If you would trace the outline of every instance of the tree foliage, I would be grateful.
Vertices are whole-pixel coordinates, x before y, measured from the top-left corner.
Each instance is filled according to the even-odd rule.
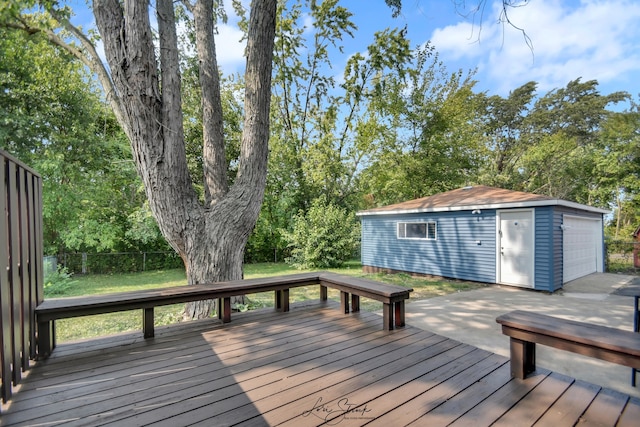
[[[372,158],[370,167],[364,170],[360,178],[361,188],[368,206],[387,204],[420,197],[451,189],[465,184],[477,172],[482,151],[479,113],[482,97],[474,93],[473,72],[465,73],[461,70],[450,74],[431,45],[427,45],[413,52],[413,62],[407,66],[404,73],[393,73],[382,77],[377,84],[378,88],[369,106],[370,116],[378,118],[378,126],[373,131],[379,138],[378,149]]]
[[[179,5],[170,0],[158,0],[151,3],[147,0],[94,0],[92,9],[106,59],[106,64],[97,52],[95,34],[87,33],[69,22],[70,10],[56,1],[35,2],[38,7],[26,1],[2,16],[10,26],[32,33],[39,33],[80,61],[93,72],[102,86],[105,97],[130,143],[134,161],[152,212],[165,239],[184,261],[189,284],[241,279],[244,247],[257,218],[264,192],[269,132],[269,109],[276,0],[254,0],[251,5],[247,28],[246,67],[244,81],[244,116],[236,176],[231,185],[228,178],[229,165],[226,153],[220,80],[215,47],[215,28],[221,3],[211,0],[184,1]],[[201,95],[202,139],[201,144],[203,201],[194,186],[187,159],[181,72],[183,68],[180,55],[177,17],[183,12],[182,17],[190,21],[196,48],[198,71],[198,90]],[[187,318],[208,316],[212,308],[210,303],[190,304]]]
[[[314,200],[311,206],[307,212],[300,211],[293,219],[293,230],[285,235],[291,250],[291,257],[287,259],[287,262],[299,268],[328,268],[339,267],[354,256],[358,247],[360,238],[360,228],[353,212],[349,212],[344,208],[339,207],[321,197]]]
[[[0,147],[26,162],[43,175],[43,191],[45,253],[54,254],[69,251],[122,251],[137,248],[141,245],[152,248],[165,247],[161,236],[141,240],[135,232],[129,232],[133,225],[131,215],[143,208],[144,195],[139,192],[140,184],[132,161],[130,148],[114,117],[86,69],[64,50],[50,44],[41,32],[30,34],[14,29],[0,28],[0,49],[3,59],[0,63]],[[152,221],[149,227],[158,227]]]
[[[611,113],[602,127],[601,136],[595,150],[594,171],[599,179],[598,184],[591,191],[598,200],[607,201],[614,211],[611,230],[608,234],[614,239],[630,241],[632,235],[640,224],[640,114],[637,103],[633,102],[631,107],[628,111]]]
[[[257,226],[249,243],[251,259],[274,259],[274,254],[286,255],[288,251],[281,233],[292,228],[291,218],[301,209],[305,213],[316,198],[323,197],[338,205],[355,211],[359,205],[358,174],[375,155],[375,117],[371,117],[367,105],[378,89],[377,82],[386,73],[401,73],[411,57],[411,52],[403,31],[396,29],[389,29],[376,33],[366,52],[351,54],[339,82],[330,56],[332,52],[341,52],[343,40],[354,35],[355,27],[351,19],[351,13],[336,0],[320,2],[280,3],[274,54],[274,85],[272,99],[269,170],[265,200]],[[303,28],[305,11],[311,19],[312,28]]]
[[[162,233],[185,259],[193,283],[242,277],[240,261],[313,258],[302,247],[322,252],[317,241],[290,243],[300,228],[323,230],[324,225],[309,225],[322,208],[349,212],[424,196],[470,184],[482,184],[538,193],[614,209],[614,233],[623,237],[638,222],[640,122],[636,103],[622,112],[619,103],[630,102],[628,93],[600,94],[597,81],[574,80],[547,93],[539,94],[537,82],[528,82],[504,97],[475,91],[474,71],[448,70],[429,43],[412,49],[403,28],[386,28],[376,33],[365,51],[349,54],[342,69],[335,55],[344,53],[345,40],[358,35],[352,14],[342,2],[304,0],[274,4],[273,49],[251,47],[256,56],[273,53],[272,85],[266,85],[265,70],[257,72],[248,65],[246,75],[225,76],[218,70],[215,55],[216,25],[227,18],[221,2],[206,0],[175,2],[158,0],[150,10],[147,0],[95,0],[101,35],[70,26],[71,11],[59,3],[26,0],[0,10],[2,59],[0,65],[0,138],[1,146],[34,166],[45,176],[45,226],[49,252],[68,248],[80,250],[123,250],[163,244]],[[252,31],[251,16],[236,2],[246,39],[261,40]],[[99,36],[106,49],[110,67],[104,67],[94,45]],[[508,24],[507,10],[517,3],[505,1],[502,18]],[[396,14],[401,2],[388,0]],[[260,56],[263,66],[272,61]],[[328,261],[339,258],[327,252]]]
[[[629,99],[629,94],[621,92],[603,95],[598,90],[598,82],[594,80],[583,82],[578,79],[568,82],[566,87],[556,89],[536,98],[536,82],[530,82],[516,89],[506,98],[492,96],[487,99],[486,120],[486,131],[489,159],[482,175],[486,184],[546,195],[568,200],[605,207],[611,202],[611,196],[602,198],[602,181],[597,169],[601,148],[602,129],[613,115],[608,107]]]
[[[383,73],[402,69],[410,56],[409,44],[401,30],[389,29],[377,33],[365,53],[356,53],[349,57],[342,76],[342,83],[337,84],[329,55],[332,50],[341,51],[343,38],[352,36],[355,29],[350,12],[336,0],[309,3],[309,12],[313,22],[313,30],[306,34],[301,26],[302,11],[298,2],[288,9],[282,4],[276,43],[273,109],[272,113],[273,129],[271,137],[271,173],[278,176],[273,185],[287,186],[291,191],[289,201],[294,213],[299,209],[306,210],[312,200],[323,194],[343,206],[353,205],[355,193],[355,177],[373,146],[357,132],[368,119],[365,114],[367,104],[375,89],[376,82]]]

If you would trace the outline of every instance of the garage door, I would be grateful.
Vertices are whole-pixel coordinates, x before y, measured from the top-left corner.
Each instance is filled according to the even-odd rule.
[[[592,273],[599,271],[599,261],[602,259],[601,224],[600,220],[564,215],[563,220],[563,283],[567,282]]]

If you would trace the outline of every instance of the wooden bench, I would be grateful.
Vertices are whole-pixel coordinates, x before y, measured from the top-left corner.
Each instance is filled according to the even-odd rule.
[[[146,339],[154,336],[154,308],[158,306],[213,299],[218,299],[218,316],[224,324],[231,321],[231,297],[270,291],[275,291],[275,308],[280,311],[289,312],[289,288],[320,284],[321,300],[327,300],[327,286],[341,291],[341,306],[344,313],[359,311],[359,296],[366,297],[383,302],[383,329],[390,330],[395,326],[404,326],[404,303],[412,290],[398,286],[324,272],[316,272],[236,281],[222,282],[211,285],[197,285],[89,296],[51,299],[45,300],[35,308],[37,327],[38,358],[47,358],[55,346],[55,320],[59,319],[140,309],[143,309],[143,334]],[[349,298],[352,306],[349,310]]]
[[[362,278],[357,278],[326,272],[322,272],[319,277],[321,286],[321,299],[326,300],[327,298],[326,288],[329,287],[341,291],[341,310],[345,313],[360,311],[360,303],[359,298],[364,297],[376,300],[383,303],[383,328],[386,330],[393,330],[394,326],[399,327],[405,326],[405,308],[404,304],[405,300],[409,298],[409,293],[414,290],[395,285],[386,284]]]
[[[535,351],[536,343],[600,359],[618,364],[640,369],[640,335],[633,332],[597,325],[563,319],[531,312],[517,310],[500,316],[496,320],[502,327],[502,332],[510,338],[511,376],[522,379],[536,370]]]

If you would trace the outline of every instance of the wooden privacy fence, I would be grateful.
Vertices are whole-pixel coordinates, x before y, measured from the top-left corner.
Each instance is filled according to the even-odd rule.
[[[20,382],[23,373],[29,366],[29,360],[36,357],[36,332],[34,311],[37,304],[43,301],[43,275],[42,262],[43,258],[42,235],[42,179],[37,173],[5,152],[0,150],[0,212],[4,221],[0,222],[0,368],[2,398],[5,403],[10,399],[13,387]]]

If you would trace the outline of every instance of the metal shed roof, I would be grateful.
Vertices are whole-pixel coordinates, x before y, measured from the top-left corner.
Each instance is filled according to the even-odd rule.
[[[479,209],[492,209],[523,208],[541,206],[563,206],[597,213],[608,214],[607,210],[560,199],[556,199],[542,195],[485,186],[469,186],[434,195],[427,197],[381,207],[358,212],[357,216],[437,212],[470,210]]]

